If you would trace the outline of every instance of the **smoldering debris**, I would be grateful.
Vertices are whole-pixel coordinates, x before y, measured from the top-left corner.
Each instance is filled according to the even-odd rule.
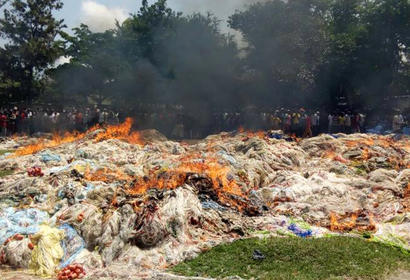
[[[83,278],[119,279],[123,277],[158,277],[168,267],[195,256],[207,249],[221,243],[258,235],[262,231],[271,235],[284,234],[295,235],[301,238],[317,238],[330,234],[355,234],[370,232],[374,241],[393,243],[404,248],[410,249],[410,222],[408,213],[410,205],[410,147],[408,137],[396,141],[393,137],[363,134],[343,135],[324,135],[304,140],[287,138],[278,131],[272,139],[272,133],[224,133],[210,136],[194,145],[171,141],[152,131],[148,140],[132,132],[111,128],[86,133],[56,144],[53,139],[41,139],[13,138],[1,143],[0,149],[18,148],[16,153],[1,156],[1,169],[13,169],[13,174],[0,179],[0,262],[6,267],[19,268],[33,274],[63,278],[65,273]],[[35,167],[41,169],[42,176],[29,176],[27,169]],[[44,146],[38,150],[27,151],[40,143]]]

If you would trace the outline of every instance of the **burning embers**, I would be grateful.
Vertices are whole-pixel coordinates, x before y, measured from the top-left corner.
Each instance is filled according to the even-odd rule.
[[[401,141],[394,140],[393,138],[382,136],[372,136],[372,138],[368,137],[356,137],[352,139],[337,138],[333,144],[325,145],[322,148],[323,151],[321,157],[337,161],[350,166],[355,167],[359,165],[366,167],[365,169],[371,171],[380,168],[390,168],[399,171],[410,167],[410,165],[405,160],[406,154],[410,152],[408,141],[405,140]]]
[[[343,215],[339,215],[335,213],[330,213],[330,221],[329,230],[336,232],[346,232],[356,230],[360,232],[371,231],[375,231],[376,227],[373,219],[373,215],[371,213],[367,213],[363,211],[358,211],[351,213],[347,213]]]
[[[198,158],[194,154],[193,156],[181,158],[177,167],[167,170],[159,168],[150,171],[149,175],[137,178],[133,181],[127,191],[131,194],[136,195],[140,195],[145,193],[150,189],[156,189],[167,190],[174,189],[185,184],[193,186],[204,199],[210,199],[216,201],[221,204],[226,206],[233,207],[250,215],[254,215],[259,212],[258,207],[253,206],[242,189],[235,181],[233,175],[230,174],[230,168],[225,166],[216,159],[211,157],[203,159]]]
[[[74,133],[67,132],[62,135],[58,134],[54,134],[51,140],[44,139],[40,139],[37,143],[20,148],[11,156],[22,156],[36,153],[44,149],[56,147],[60,145],[84,139],[88,135],[95,132],[94,140],[98,142],[109,139],[117,139],[126,141],[132,144],[143,144],[139,132],[130,132],[134,121],[130,118],[127,118],[124,123],[117,125],[109,125],[105,127],[97,125],[91,128],[85,133],[73,132]]]

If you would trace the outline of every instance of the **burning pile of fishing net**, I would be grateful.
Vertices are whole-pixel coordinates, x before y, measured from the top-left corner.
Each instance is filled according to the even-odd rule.
[[[297,235],[305,239],[345,233],[368,233],[372,239],[409,249],[410,242],[410,143],[408,138],[395,139],[391,136],[361,135],[324,135],[302,140],[288,138],[279,132],[244,133],[223,133],[211,136],[194,145],[170,141],[154,131],[130,132],[131,125],[129,119],[125,124],[103,128],[95,128],[83,134],[72,134],[44,139],[20,138],[8,139],[0,144],[0,150],[15,150],[1,156],[0,170],[9,170],[11,174],[0,179],[0,262],[4,267],[24,269],[35,275],[69,279],[96,277],[107,279],[121,279],[131,277],[159,277],[167,268],[220,243],[260,234],[283,235]]]

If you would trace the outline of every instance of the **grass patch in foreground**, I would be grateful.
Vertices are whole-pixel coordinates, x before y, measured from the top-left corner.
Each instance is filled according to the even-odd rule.
[[[0,170],[0,178],[11,175],[15,172],[12,170]]]
[[[398,249],[378,243],[372,242],[357,238],[337,237],[315,239],[289,238],[276,238],[239,240],[233,243],[218,246],[192,260],[179,264],[172,268],[172,272],[188,276],[221,277],[237,275],[244,278],[267,279],[350,279],[383,279],[389,273],[399,269],[410,270],[410,254],[405,254]],[[267,257],[263,260],[257,262],[251,258],[255,249],[259,250]]]

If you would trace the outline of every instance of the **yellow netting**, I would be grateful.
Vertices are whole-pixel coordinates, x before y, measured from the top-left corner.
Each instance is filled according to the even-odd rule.
[[[55,274],[55,270],[64,254],[63,250],[59,242],[64,238],[64,231],[56,228],[52,228],[46,224],[40,226],[39,232],[32,237],[32,241],[35,246],[33,250],[31,260],[29,265],[36,275],[44,277],[51,276]]]

